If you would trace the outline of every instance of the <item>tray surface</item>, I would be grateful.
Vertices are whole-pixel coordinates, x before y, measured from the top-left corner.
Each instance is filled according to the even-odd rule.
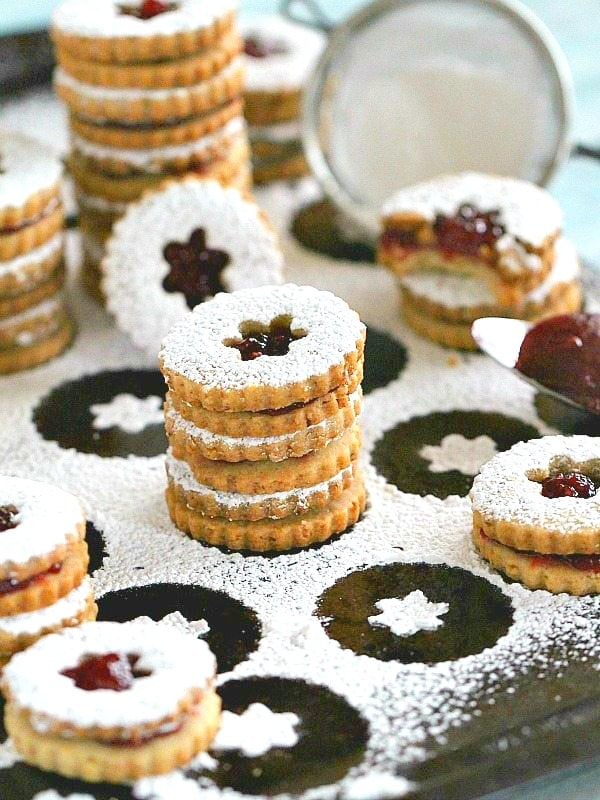
[[[507,583],[480,560],[471,547],[468,490],[482,462],[520,440],[559,430],[598,433],[592,422],[535,396],[531,388],[480,355],[463,355],[435,347],[411,334],[400,322],[392,279],[366,263],[330,259],[302,248],[286,233],[295,209],[316,196],[313,182],[305,181],[295,188],[276,186],[258,195],[282,230],[290,280],[336,291],[358,310],[369,326],[364,424],[369,509],[352,531],[323,546],[281,555],[233,554],[190,541],[172,528],[164,502],[163,430],[158,411],[164,388],[154,365],[137,352],[73,282],[70,292],[81,333],[66,356],[40,369],[2,380],[0,395],[0,455],[4,472],[50,480],[78,494],[86,506],[93,575],[102,619],[126,620],[145,614],[158,620],[178,609],[190,620],[207,620],[206,638],[218,657],[220,691],[227,709],[239,714],[253,702],[265,703],[274,713],[294,712],[300,719],[298,744],[251,758],[238,751],[211,754],[215,761],[201,760],[187,771],[129,787],[89,786],[43,774],[16,760],[8,742],[0,745],[0,797],[4,800],[30,800],[49,787],[65,797],[77,791],[102,800],[172,800],[304,793],[310,799],[384,800],[410,791],[414,797],[472,798],[550,769],[597,755],[600,630],[600,599],[554,596]],[[432,603],[448,605],[438,628],[403,638],[369,622],[381,600],[401,600],[417,589]],[[109,408],[117,394],[157,400],[143,405],[147,426],[137,434],[126,416],[100,428],[97,404]],[[74,274],[80,253],[77,230],[69,232],[69,265]],[[586,717],[578,707],[589,700]]]

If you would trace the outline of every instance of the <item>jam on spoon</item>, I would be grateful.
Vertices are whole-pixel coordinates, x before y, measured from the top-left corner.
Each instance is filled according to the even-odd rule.
[[[530,328],[523,341],[515,368],[544,386],[567,396],[593,413],[600,414],[600,314],[586,314],[582,313],[551,317]]]

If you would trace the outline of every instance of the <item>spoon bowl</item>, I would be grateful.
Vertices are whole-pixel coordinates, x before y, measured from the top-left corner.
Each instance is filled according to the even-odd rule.
[[[488,317],[476,320],[473,324],[471,330],[473,338],[481,350],[502,366],[512,371],[522,380],[527,382],[539,392],[550,396],[588,415],[593,414],[592,411],[566,395],[547,387],[518,370],[516,366],[523,341],[528,331],[533,327],[533,323],[507,318]]]

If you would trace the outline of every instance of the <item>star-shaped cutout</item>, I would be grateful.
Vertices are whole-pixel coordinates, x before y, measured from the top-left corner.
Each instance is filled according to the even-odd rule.
[[[402,599],[395,598],[383,599],[374,604],[381,614],[368,617],[369,624],[375,627],[388,627],[394,635],[401,637],[409,637],[421,631],[433,631],[445,624],[439,617],[447,613],[449,609],[448,604],[443,602],[439,603],[430,602],[421,590],[415,590]]]
[[[158,624],[174,628],[186,634],[191,635],[195,638],[203,637],[210,632],[210,627],[205,619],[193,620],[188,620],[180,611],[175,611],[165,615],[159,620]],[[141,616],[135,619],[147,622],[154,621],[149,617],[145,616]]]
[[[221,281],[221,273],[232,260],[226,251],[208,248],[205,229],[197,228],[192,233],[188,243],[171,242],[164,247],[163,254],[171,269],[163,280],[163,288],[169,293],[182,292],[190,309],[225,289]]]
[[[443,438],[439,445],[425,445],[420,452],[420,456],[430,462],[429,470],[434,473],[441,473],[451,471],[458,471],[467,476],[476,476],[484,464],[497,454],[496,442],[486,435],[482,435],[470,440],[459,434],[449,434]]]
[[[225,710],[222,715],[221,727],[211,749],[217,751],[239,750],[244,756],[251,758],[261,756],[275,748],[287,748],[292,747],[300,740],[296,728],[300,722],[300,718],[295,714],[290,712],[278,713],[273,712],[266,706],[260,703],[252,703],[242,714],[238,715]]]
[[[268,325],[263,325],[256,323],[243,323],[240,327],[240,334],[242,338],[238,339],[225,341],[226,346],[236,349],[240,352],[242,361],[250,361],[263,356],[283,356],[287,354],[291,343],[305,337],[306,333],[300,330],[292,331],[291,327],[292,321],[289,317],[277,317]]]
[[[93,417],[92,425],[95,429],[100,430],[117,427],[129,434],[136,434],[141,432],[146,428],[152,425],[163,424],[162,398],[153,394],[145,398],[139,398],[131,394],[123,393],[114,396],[108,403],[100,403],[90,406],[90,411]]]

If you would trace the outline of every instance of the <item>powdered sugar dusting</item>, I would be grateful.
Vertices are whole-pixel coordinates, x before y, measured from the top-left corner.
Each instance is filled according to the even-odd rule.
[[[409,793],[412,789],[416,787],[404,778],[388,773],[374,771],[368,775],[354,781],[343,793],[342,797],[346,800],[393,800]]]
[[[541,247],[547,239],[559,233],[562,227],[562,213],[556,201],[544,190],[528,182],[510,178],[503,178],[467,172],[461,174],[442,177],[401,190],[386,202],[383,208],[383,217],[399,213],[415,213],[432,222],[438,214],[453,216],[462,204],[471,204],[482,212],[499,210],[501,223],[506,227],[506,234],[512,246],[516,240],[534,247]]]
[[[122,624],[109,622],[88,623],[47,636],[25,651],[16,655],[5,669],[2,679],[15,703],[31,712],[33,728],[44,731],[49,721],[60,721],[81,727],[128,727],[139,724],[159,722],[177,711],[178,706],[190,690],[205,687],[215,673],[215,659],[206,644],[169,626],[137,620]],[[128,690],[117,692],[102,690],[87,692],[77,688],[74,682],[60,672],[76,666],[86,654],[104,654],[113,652],[140,655],[137,668],[150,671],[150,675],[135,680]]]
[[[449,434],[442,439],[439,445],[425,445],[418,455],[430,462],[429,467],[431,472],[440,473],[456,470],[467,476],[474,476],[479,472],[480,468],[496,454],[497,450],[495,442],[488,435],[482,435],[472,439],[467,439],[460,434]]]
[[[87,0],[65,0],[55,11],[52,20],[52,25],[63,34],[84,37],[107,38],[165,36],[207,28],[237,7],[236,3],[231,0],[222,0],[218,4],[208,0],[178,0],[177,9],[168,13],[164,13],[147,20],[142,20],[130,15],[121,14],[119,7],[123,4],[123,0],[95,0],[92,4]],[[131,0],[129,4],[133,6],[141,4],[141,0]]]
[[[394,635],[401,637],[409,637],[421,631],[434,631],[443,625],[443,620],[439,618],[448,612],[449,606],[446,602],[436,603],[430,602],[421,590],[415,590],[402,599],[394,598],[386,598],[375,603],[376,607],[381,613],[368,617],[369,624],[375,627],[388,627]]]
[[[276,747],[292,748],[298,741],[299,736],[295,729],[300,723],[300,719],[295,713],[275,713],[261,703],[253,703],[240,715],[234,714],[228,711],[223,711],[221,727],[211,748],[217,752],[231,750],[237,750],[249,757],[256,757],[264,754]]]
[[[58,156],[49,148],[36,140],[14,132],[0,131],[0,209],[21,207],[34,195],[42,191],[52,189],[61,179],[63,170]]]
[[[161,424],[163,420],[162,406],[163,402],[161,397],[152,394],[145,398],[139,398],[134,395],[127,393],[115,395],[110,402],[90,405],[90,411],[93,416],[92,426],[100,431],[113,427],[117,427],[128,433],[134,434],[139,433],[149,426]]]
[[[149,195],[137,203],[130,205],[125,215],[114,227],[102,265],[104,276],[103,287],[107,297],[107,307],[114,315],[120,328],[129,334],[134,342],[152,356],[156,356],[162,338],[180,319],[190,318],[184,295],[180,292],[168,293],[161,285],[170,268],[162,252],[168,243],[188,241],[191,234],[197,228],[204,228],[209,247],[227,252],[231,260],[222,273],[222,281],[228,291],[279,283],[282,278],[282,257],[275,234],[263,219],[256,204],[244,198],[237,190],[224,188],[215,181],[188,178]]]
[[[0,278],[10,274],[19,280],[19,274],[29,267],[42,263],[60,250],[63,246],[64,237],[60,232],[39,247],[32,250],[25,254],[4,262],[0,262]],[[2,163],[0,159],[0,169]]]
[[[345,356],[353,353],[364,334],[364,327],[356,313],[342,300],[329,293],[320,292],[311,287],[289,284],[279,287],[265,287],[232,294],[219,294],[213,300],[198,307],[165,337],[161,352],[161,358],[166,368],[201,384],[206,388],[239,389],[261,385],[275,387],[304,382],[317,375],[326,374],[331,367],[342,364]],[[240,325],[249,320],[268,327],[274,319],[282,316],[291,318],[290,330],[306,332],[305,337],[291,342],[288,354],[275,358],[265,357],[243,362],[238,350],[224,343],[240,339]]]
[[[245,57],[246,77],[246,88],[251,91],[275,92],[285,90],[297,90],[303,87],[325,46],[326,39],[323,34],[308,27],[293,23],[280,16],[273,15],[253,18],[242,24],[242,34],[244,38],[255,38],[259,41],[276,42],[285,52],[271,54],[263,58]]]
[[[540,481],[551,473],[583,469],[586,473],[590,472],[598,479],[600,475],[600,447],[598,438],[585,436],[551,436],[516,445],[508,451],[498,455],[484,467],[474,483],[471,495],[474,510],[479,511],[484,518],[537,526],[556,533],[570,534],[591,529],[600,530],[600,493],[588,499],[567,497],[547,498],[542,495]]]
[[[81,584],[64,597],[52,605],[38,610],[6,617],[0,617],[0,631],[10,636],[29,635],[35,635],[52,628],[76,619],[85,608],[92,594],[90,579],[86,576]]]

